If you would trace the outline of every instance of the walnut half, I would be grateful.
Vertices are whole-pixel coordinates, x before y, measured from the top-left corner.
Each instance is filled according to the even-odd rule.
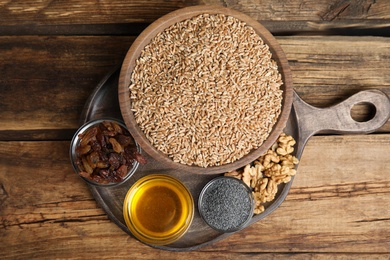
[[[243,169],[225,173],[225,176],[231,176],[243,180],[253,191],[253,195],[256,203],[255,204],[254,214],[259,214],[265,210],[264,203],[273,201],[278,190],[278,185],[281,183],[288,183],[296,173],[296,169],[295,168],[299,161],[296,157],[291,154],[294,152],[294,146],[296,142],[293,137],[282,133],[275,144],[270,149],[251,164],[246,165]]]

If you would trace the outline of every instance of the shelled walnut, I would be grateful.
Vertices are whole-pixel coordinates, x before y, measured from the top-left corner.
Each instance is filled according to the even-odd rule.
[[[296,173],[295,166],[300,162],[296,157],[291,154],[294,152],[294,146],[296,142],[293,137],[282,133],[275,144],[264,154],[251,164],[246,165],[243,169],[225,173],[225,176],[231,176],[243,180],[248,186],[252,188],[254,197],[256,203],[254,211],[254,214],[259,214],[265,210],[264,203],[274,200],[280,183],[288,183]]]

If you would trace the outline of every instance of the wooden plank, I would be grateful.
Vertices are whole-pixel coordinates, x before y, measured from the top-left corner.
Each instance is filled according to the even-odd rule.
[[[175,0],[171,1],[161,1],[157,0],[145,1],[133,1],[117,0],[106,2],[87,1],[75,0],[68,2],[56,0],[54,1],[4,1],[0,2],[0,13],[3,18],[0,24],[5,25],[35,24],[39,25],[46,24],[98,24],[151,22],[163,15],[176,9],[197,4],[198,1],[188,1],[184,2]]]
[[[134,1],[116,0],[108,2],[85,1],[75,0],[68,2],[57,1],[0,1],[0,26],[0,34],[5,35],[46,33],[51,34],[88,34],[92,33],[99,34],[103,32],[109,34],[132,34],[164,15],[179,8],[201,4],[225,6],[243,12],[260,21],[270,30],[274,33],[320,32],[350,34],[355,33],[365,34],[369,28],[369,33],[379,35],[388,35],[390,26],[390,2],[384,1],[362,0],[358,1],[350,0],[308,0],[303,2],[299,0],[278,1],[268,0],[242,1],[199,0],[185,1],[163,1],[159,0],[145,1]],[[66,27],[62,25],[74,25],[74,28]]]
[[[247,251],[259,247],[261,251],[290,250],[294,252],[356,252],[389,253],[390,245],[390,210],[388,206],[390,202],[389,196],[390,188],[390,162],[387,155],[390,151],[389,145],[390,139],[388,135],[371,135],[367,136],[324,136],[312,138],[305,149],[291,190],[285,202],[270,216],[250,227],[247,234],[241,236],[245,238]],[[227,249],[230,243],[226,240],[221,242]],[[241,235],[237,234],[238,240]]]
[[[134,37],[104,36],[55,36],[51,37],[31,36],[16,37],[3,35],[0,39],[0,98],[0,140],[57,139],[70,139],[72,134],[79,125],[78,119],[87,98],[103,77],[121,63]],[[277,38],[286,54],[293,73],[294,87],[304,100],[315,106],[324,107],[334,104],[361,90],[370,89],[379,89],[390,95],[390,80],[388,72],[390,65],[390,43],[386,38],[380,37],[305,36],[281,36]],[[358,107],[354,113],[363,118],[371,112],[364,107]],[[389,121],[379,132],[390,132],[390,125]]]
[[[74,130],[78,127],[79,116],[87,99],[93,90],[105,75],[120,65],[134,37],[42,37],[32,36],[30,37],[0,37],[0,71],[2,76],[0,80],[0,95],[2,100],[0,104],[1,124],[0,129],[3,140],[8,140],[13,136],[8,130],[20,131],[19,135],[26,139],[29,137],[42,139],[61,138],[60,134],[67,134],[61,139],[70,139]],[[35,130],[43,130],[39,136]],[[51,131],[62,131],[56,134]],[[63,129],[68,129],[65,133]]]
[[[308,143],[299,166],[299,170],[287,199],[275,212],[251,226],[221,241],[185,256],[208,257],[222,256],[253,257],[288,256],[292,258],[307,257],[343,257],[371,253],[376,257],[384,259],[390,255],[390,210],[388,206],[390,202],[390,162],[388,158],[390,139],[389,135],[366,135],[364,136],[325,136],[313,137]],[[126,234],[110,221],[94,201],[85,183],[72,171],[68,158],[68,142],[0,142],[0,241],[0,259],[24,258],[87,258],[97,254],[103,258],[118,257],[138,257],[149,259],[160,257],[179,257],[184,255],[153,249],[138,242]]]
[[[325,107],[333,105],[362,90],[373,89],[380,89],[390,96],[390,79],[387,72],[390,59],[390,53],[389,42],[387,38],[375,37],[348,37],[334,36],[330,37],[316,36],[310,38],[295,36],[293,37],[277,37],[288,58],[293,74],[294,88],[303,99],[310,104],[319,107]],[[364,118],[369,117],[370,111],[369,107],[357,107],[352,116],[359,118]],[[381,129],[384,131],[390,131],[388,124]]]

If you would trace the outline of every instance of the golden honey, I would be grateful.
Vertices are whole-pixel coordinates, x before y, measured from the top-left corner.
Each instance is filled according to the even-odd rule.
[[[124,217],[128,227],[135,237],[146,243],[157,245],[162,245],[172,243],[181,237],[188,229],[193,217],[194,206],[192,196],[185,186],[178,180],[170,176],[166,175],[155,174],[144,177],[139,180],[131,187],[126,196],[124,204]]]

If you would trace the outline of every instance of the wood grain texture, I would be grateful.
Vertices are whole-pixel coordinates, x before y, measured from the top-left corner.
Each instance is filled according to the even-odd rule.
[[[65,2],[57,0],[47,0],[43,1],[0,1],[0,12],[4,18],[1,23],[2,25],[25,24],[94,24],[121,23],[133,23],[150,22],[167,13],[182,7],[194,5],[198,4],[198,1],[161,1],[157,0],[145,1],[136,1],[116,0],[107,2],[105,1],[93,1],[73,0],[69,2]]]
[[[245,1],[231,0],[226,1],[218,0],[164,1],[160,0],[144,1],[127,1],[123,0],[105,1],[86,1],[76,0],[64,2],[57,0],[35,1],[13,1],[5,0],[0,2],[0,13],[1,21],[0,34],[29,34],[34,33],[66,34],[79,33],[88,34],[90,30],[100,34],[104,31],[108,33],[133,33],[137,31],[134,27],[141,27],[170,12],[186,6],[201,5],[217,5],[232,8],[245,13],[257,20],[262,21],[268,29],[275,33],[318,32],[351,33],[355,31],[359,32],[369,29],[376,34],[389,34],[388,29],[390,25],[390,3],[385,0],[376,1],[372,0],[309,0],[305,1],[293,0],[280,1],[266,0]],[[130,25],[129,28],[108,26],[109,24]],[[74,25],[73,29],[62,25]],[[19,27],[24,24],[24,28]]]
[[[0,106],[1,122],[0,131],[14,130],[21,131],[21,135],[33,136],[35,130],[52,131],[58,131],[64,129],[77,129],[79,117],[87,98],[102,78],[114,68],[120,65],[128,48],[133,41],[133,37],[50,37],[26,36],[24,37],[0,37],[0,72],[2,76],[0,80],[0,93],[1,101]],[[62,139],[69,139],[73,134],[66,132]],[[56,134],[47,134],[41,133],[41,138],[47,138]],[[5,131],[4,137],[12,135]]]
[[[213,4],[232,8],[241,11],[259,21],[274,34],[285,52],[292,70],[295,90],[310,104],[321,107],[332,105],[361,90],[380,89],[389,95],[390,42],[390,1],[384,0],[241,0],[141,1],[116,0],[110,1],[53,0],[33,1],[0,0],[0,233],[0,259],[105,259],[120,258],[154,259],[211,258],[234,259],[284,258],[295,259],[390,259],[390,203],[389,146],[390,121],[373,135],[361,136],[315,136],[309,142],[304,151],[298,172],[286,201],[275,212],[250,227],[217,243],[194,252],[176,253],[153,249],[136,241],[111,222],[94,200],[87,187],[73,172],[68,157],[69,141],[79,124],[79,116],[90,93],[104,76],[122,63],[125,54],[137,35],[149,24],[165,14],[186,6],[201,4]],[[352,112],[359,118],[364,118],[373,113],[363,106]]]
[[[350,96],[362,90],[375,89],[380,89],[389,96],[390,75],[386,72],[388,68],[386,64],[390,61],[390,48],[388,39],[385,37],[346,37],[342,36],[322,37],[313,36],[306,39],[305,44],[299,45],[300,40],[298,36],[292,37],[277,37],[288,58],[293,74],[294,88],[303,99],[310,104],[317,107],[326,107],[334,105],[340,102]],[[369,117],[372,112],[369,107],[361,106],[351,111],[354,117],[363,119]],[[379,130],[387,133],[390,129],[389,122]]]
[[[128,258],[154,259],[158,257],[179,258],[185,256],[201,257],[208,259],[216,257],[242,257],[247,256],[256,259],[260,256],[269,257],[321,257],[331,256],[340,258],[362,253],[374,253],[370,256],[385,259],[390,255],[390,231],[389,227],[390,215],[389,205],[390,201],[390,162],[388,158],[390,139],[388,135],[360,135],[358,136],[325,136],[313,137],[305,149],[299,166],[299,170],[286,201],[273,213],[266,218],[239,232],[221,241],[197,251],[188,253],[174,253],[150,248],[138,242],[126,234],[110,221],[94,201],[81,179],[72,172],[67,156],[69,142],[1,142],[0,149],[0,245],[0,258],[5,259],[23,258],[86,258],[98,255],[103,258],[117,257]],[[11,160],[16,157],[20,158],[17,164]]]
[[[79,124],[78,119],[86,100],[91,92],[102,78],[115,67],[120,65],[134,37],[98,36],[47,37],[35,36],[12,37],[6,36],[0,38],[0,99],[0,140],[15,140],[11,131],[18,131],[23,140],[34,139],[70,139]],[[320,107],[330,106],[361,90],[380,89],[390,96],[390,76],[388,72],[390,65],[390,42],[384,37],[316,36],[281,36],[277,39],[285,53],[292,71],[294,88],[303,99],[312,105]],[[362,107],[353,112],[359,116],[364,118],[370,111]],[[382,132],[390,132],[390,121],[378,131]]]

